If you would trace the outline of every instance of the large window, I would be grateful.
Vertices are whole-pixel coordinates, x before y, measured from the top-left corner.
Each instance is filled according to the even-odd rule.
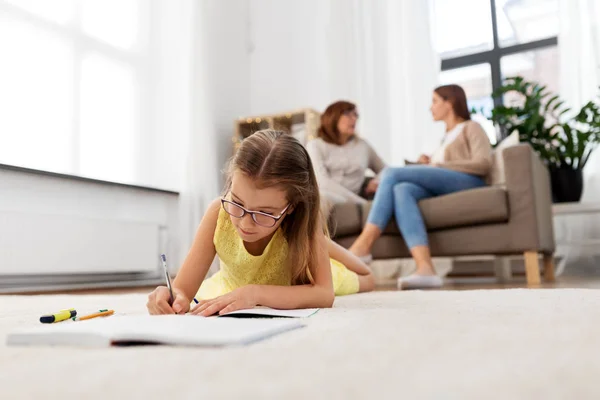
[[[465,89],[468,99],[469,107],[482,111],[484,115],[489,115],[493,106],[512,99],[492,98],[492,91],[500,86],[504,77],[517,75],[546,84],[550,90],[557,91],[559,82],[557,37],[559,25],[558,18],[558,0],[434,0],[434,37],[436,49],[442,60],[442,72],[439,78],[442,84],[457,83]],[[496,140],[496,132],[491,124],[481,116],[474,116],[482,123],[492,141]]]
[[[137,143],[140,139],[140,116],[148,112],[147,93],[142,93],[147,76],[149,2],[136,0],[0,0],[0,163],[135,184]]]

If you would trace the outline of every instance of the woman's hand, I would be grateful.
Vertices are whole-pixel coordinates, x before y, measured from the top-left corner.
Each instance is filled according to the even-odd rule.
[[[375,178],[370,180],[365,188],[365,193],[368,195],[377,193],[376,192],[379,184],[379,180]]]
[[[187,312],[190,307],[190,300],[180,291],[174,288],[173,289],[174,302],[172,306],[169,304],[170,300],[170,293],[167,287],[163,286],[159,286],[154,291],[149,294],[147,305],[148,310],[151,315],[170,314],[182,314]]]
[[[417,163],[420,164],[430,164],[431,162],[431,158],[428,156],[424,154],[423,154],[418,158]]]
[[[201,301],[191,310],[191,314],[207,317],[217,313],[221,315],[237,310],[253,308],[257,305],[257,299],[256,292],[258,288],[252,285],[248,285],[234,290],[227,294],[214,298],[215,299]]]

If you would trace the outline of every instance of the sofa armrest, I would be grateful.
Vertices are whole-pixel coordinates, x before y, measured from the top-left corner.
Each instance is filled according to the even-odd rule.
[[[509,209],[509,223],[512,234],[511,240],[515,247],[546,253],[553,253],[555,248],[552,214],[552,201],[549,174],[547,169],[533,150],[528,144],[521,144],[504,149],[502,155],[504,160]]]

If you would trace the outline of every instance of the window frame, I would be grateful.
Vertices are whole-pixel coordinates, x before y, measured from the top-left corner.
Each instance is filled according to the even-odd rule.
[[[496,0],[489,0],[491,9],[491,16],[493,39],[493,48],[489,50],[461,56],[442,58],[441,65],[441,71],[445,71],[480,64],[488,63],[491,68],[492,92],[502,86],[501,58],[505,56],[557,46],[559,41],[557,36],[547,38],[503,47],[499,45],[496,8]],[[495,107],[503,105],[503,101],[502,97],[492,97],[493,101]],[[501,131],[499,140],[503,139],[507,134]]]
[[[69,158],[70,169],[66,170],[60,170],[44,167],[42,169],[21,163],[13,167],[34,171],[40,171],[58,175],[133,186],[139,183],[139,166],[141,156],[138,151],[132,155],[133,171],[134,179],[107,179],[102,177],[85,175],[82,171],[81,161],[82,157],[81,142],[82,138],[81,121],[81,93],[82,63],[86,56],[92,54],[98,54],[112,61],[120,63],[129,67],[134,71],[138,84],[134,91],[135,105],[135,113],[134,117],[137,122],[132,133],[132,138],[138,148],[143,141],[142,132],[147,131],[149,123],[145,120],[145,116],[153,113],[151,101],[147,93],[152,81],[152,59],[151,26],[155,25],[156,14],[155,7],[151,2],[139,1],[139,13],[140,19],[139,36],[136,43],[129,49],[124,49],[105,42],[85,32],[82,23],[82,3],[74,2],[74,12],[71,19],[63,25],[37,15],[8,2],[0,0],[0,11],[20,22],[28,24],[46,33],[53,35],[72,47],[73,85],[71,94],[73,113],[71,124],[71,152]],[[0,162],[1,167],[7,166]]]

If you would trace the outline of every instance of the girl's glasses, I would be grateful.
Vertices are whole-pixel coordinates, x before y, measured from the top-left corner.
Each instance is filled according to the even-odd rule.
[[[282,217],[290,206],[289,203],[284,209],[278,216],[274,216],[269,214],[258,211],[250,211],[239,205],[223,198],[222,197],[221,202],[224,210],[230,215],[236,218],[243,218],[246,214],[250,214],[254,222],[260,226],[269,228],[275,226],[278,220],[282,218]]]

